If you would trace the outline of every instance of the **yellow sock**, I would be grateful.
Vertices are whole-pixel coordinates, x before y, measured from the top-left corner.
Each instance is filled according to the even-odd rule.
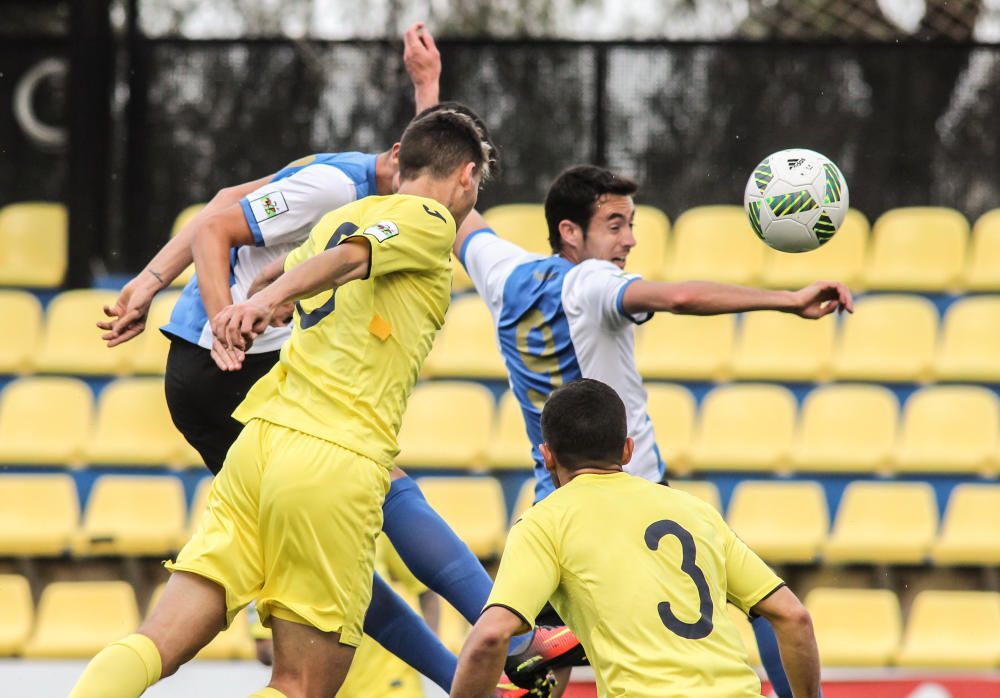
[[[142,634],[134,634],[109,645],[96,655],[88,665],[68,698],[138,698],[146,689],[159,680],[162,668],[160,656],[152,640]]]
[[[287,698],[285,694],[271,687],[267,687],[252,694],[249,698]]]

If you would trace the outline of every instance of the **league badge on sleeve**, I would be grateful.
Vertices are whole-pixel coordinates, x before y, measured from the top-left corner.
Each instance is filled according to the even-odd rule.
[[[388,221],[382,221],[362,231],[364,234],[375,238],[380,243],[398,235],[399,231],[395,223]]]
[[[275,192],[269,193],[250,201],[250,207],[255,219],[256,223],[262,223],[279,215],[289,210],[288,206],[283,195],[279,190]]]

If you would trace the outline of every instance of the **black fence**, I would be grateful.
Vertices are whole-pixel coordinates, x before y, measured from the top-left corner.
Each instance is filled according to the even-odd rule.
[[[1000,128],[1000,47],[925,43],[609,43],[442,41],[442,97],[464,100],[483,115],[502,151],[502,173],[482,195],[482,205],[541,200],[550,180],[567,165],[587,161],[605,164],[641,180],[640,201],[660,207],[673,217],[695,204],[740,203],[747,175],[764,154],[786,147],[809,147],[833,157],[848,177],[853,205],[872,217],[899,205],[953,206],[973,218],[1000,204]],[[185,205],[207,199],[222,186],[259,177],[304,154],[320,151],[379,150],[392,144],[414,111],[398,45],[386,42],[295,42],[280,40],[199,41],[134,37],[120,45],[108,124],[112,153],[107,167],[93,173],[96,196],[107,196],[107,219],[93,222],[100,233],[90,247],[92,257],[112,271],[136,270],[165,240],[174,217]],[[0,44],[0,145],[5,165],[0,170],[0,204],[29,199],[67,199],[74,185],[66,178],[69,156],[38,145],[12,116],[13,95],[23,75],[44,58],[65,56],[65,47],[53,41],[28,45]],[[57,80],[39,85],[35,102],[43,121],[59,102]]]

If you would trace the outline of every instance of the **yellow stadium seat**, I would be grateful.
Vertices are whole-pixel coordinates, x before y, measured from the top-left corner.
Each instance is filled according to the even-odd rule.
[[[950,496],[941,527],[941,535],[932,547],[932,560],[939,565],[1000,565],[1000,485],[992,485],[965,483],[955,487]]]
[[[79,500],[73,478],[64,474],[14,475],[8,474],[0,477],[0,556],[58,556],[68,548],[79,521]]]
[[[6,331],[0,335],[0,374],[25,372],[30,369],[33,356],[36,352],[42,336],[42,308],[38,300],[30,293],[19,290],[0,290],[0,317],[16,320],[17,331]]]
[[[1000,383],[1000,363],[995,358],[1000,355],[1000,296],[974,296],[961,299],[949,308],[944,318],[941,343],[934,363],[934,373],[937,380]]]
[[[533,469],[532,445],[528,439],[523,416],[519,402],[512,391],[507,391],[500,400],[494,427],[488,447],[487,462],[490,469],[508,469],[529,470]]]
[[[456,655],[460,653],[472,628],[466,619],[446,601],[441,600],[438,625],[436,632],[444,645]]]
[[[893,393],[883,386],[839,384],[820,387],[809,394],[803,403],[799,427],[791,451],[791,468],[797,472],[879,472],[887,469],[896,438],[898,417],[898,402]]]
[[[826,667],[884,667],[892,664],[899,646],[902,630],[901,611],[896,595],[891,591],[880,589],[820,588],[813,589],[806,597],[805,604],[812,617],[822,665]]]
[[[431,382],[418,385],[411,395],[399,434],[400,454],[395,462],[403,468],[435,467],[441,468],[482,469],[485,465],[493,423],[495,406],[492,394],[483,386],[475,383],[457,382]]]
[[[427,376],[436,377],[485,378],[506,379],[507,373],[497,345],[494,325],[489,309],[480,297],[473,294],[454,299],[448,311],[445,323],[424,364],[424,371]]]
[[[727,603],[727,611],[737,630],[746,649],[749,663],[753,666],[761,666],[761,661],[755,635],[749,619],[742,611],[735,606]]]
[[[102,582],[53,582],[44,589],[38,606],[35,629],[22,654],[28,658],[90,659],[109,643],[122,638],[135,631],[139,623],[139,615],[135,596],[131,586],[123,581],[106,581]]]
[[[178,478],[170,476],[108,476],[98,478],[91,492],[80,530],[74,539],[73,552],[78,555],[127,555],[165,556],[176,550],[176,544],[185,523],[186,513],[183,485]]]
[[[171,238],[177,235],[184,226],[194,218],[204,207],[205,203],[197,203],[185,207],[178,215],[175,220],[171,230]],[[174,288],[184,287],[194,275],[194,265],[191,264],[173,280],[170,286]]]
[[[92,465],[158,466],[178,464],[187,445],[172,423],[166,404],[162,378],[132,378],[113,381],[100,394],[96,426],[86,449],[85,460]]]
[[[840,229],[831,240],[820,248],[806,253],[786,253],[771,249],[766,250],[762,283],[771,288],[798,289],[819,280],[838,280],[853,289],[861,289],[865,258],[869,237],[870,226],[866,217],[855,209],[850,208]]]
[[[735,333],[735,319],[733,315],[698,316],[658,313],[647,323],[640,328],[636,341],[636,361],[640,372],[645,378],[691,380],[725,380],[728,375]]]
[[[854,314],[843,318],[840,336],[832,361],[833,376],[843,380],[867,380],[891,382],[922,382],[930,379],[935,348],[938,317],[934,305],[922,297],[899,295],[883,295],[860,299],[856,304]]]
[[[742,207],[733,205],[695,207],[686,211],[677,218],[674,227],[673,247],[666,277],[672,281],[701,280],[754,285],[760,280],[766,247],[755,235]]]
[[[687,493],[709,504],[718,511],[722,510],[720,497],[718,489],[714,483],[707,481],[681,480],[669,480],[669,486]]]
[[[9,384],[0,396],[0,464],[76,465],[81,462],[85,445],[91,430],[93,418],[93,397],[91,389],[82,381],[74,378],[48,377],[30,377],[17,380]]]
[[[0,576],[0,606],[3,610],[4,619],[0,626],[0,658],[19,655],[30,633],[33,622],[34,610],[30,587],[27,579],[19,575],[4,574]]]
[[[684,474],[690,470],[689,462],[690,458],[689,450],[693,434],[696,410],[695,401],[690,391],[682,386],[659,383],[646,383],[647,399],[647,411],[654,428],[657,443],[670,475]]]
[[[733,529],[753,550],[770,563],[812,563],[817,557],[829,531],[829,516],[823,487],[817,482],[799,482],[743,481],[734,488],[728,511],[728,522]]]
[[[200,480],[196,488],[192,500],[187,525],[181,533],[177,543],[177,549],[180,549],[185,544],[199,524],[203,516],[206,509],[213,480],[213,477],[205,477]]]
[[[950,291],[959,288],[969,235],[969,223],[962,214],[952,209],[929,207],[912,207],[891,210],[879,217],[873,228],[871,248],[865,273],[865,285],[870,289],[907,291]]]
[[[536,482],[534,476],[524,481],[520,488],[510,517],[510,525],[512,525],[533,505],[535,497],[535,488]]]
[[[223,630],[207,645],[198,652],[196,658],[202,660],[245,660],[254,659],[256,655],[254,640],[251,636],[246,609],[239,612],[234,618],[228,629]],[[160,584],[154,590],[148,603],[146,613],[147,617],[151,614],[163,593],[165,584]]]
[[[854,481],[845,489],[836,517],[832,534],[824,549],[823,556],[827,563],[855,563],[918,564],[924,561],[934,539],[938,523],[938,513],[933,489],[928,483],[895,483]]]
[[[7,205],[0,209],[0,285],[53,288],[61,285],[65,275],[68,257],[68,221],[66,209],[61,203],[27,202]]]
[[[463,266],[456,255],[453,254],[451,259],[452,269],[452,293],[460,293],[474,288],[474,284]]]
[[[490,227],[500,236],[513,242],[529,252],[547,255],[552,253],[548,240],[548,229],[542,204],[503,204],[486,210],[483,215]]]
[[[734,378],[756,380],[807,381],[811,382],[827,378],[834,345],[836,322],[834,317],[828,316],[815,321],[803,319],[791,314],[778,312],[754,312],[744,314],[731,365],[731,372]]]
[[[96,375],[128,374],[140,348],[138,342],[131,342],[109,349],[101,339],[102,331],[95,326],[95,322],[106,319],[102,307],[113,305],[119,295],[114,291],[86,289],[69,291],[59,294],[48,306],[41,350],[35,359],[34,366],[39,372]]]
[[[907,401],[904,407],[899,441],[893,455],[894,470],[903,473],[976,473],[991,474],[995,472],[995,454],[1000,438],[1000,406],[994,393],[986,388],[975,386],[932,386],[914,393]]]
[[[478,558],[487,559],[499,556],[502,551],[506,535],[506,511],[502,489],[498,481],[488,477],[465,477],[431,478],[425,477],[419,479],[418,483],[428,502],[442,517]]]
[[[977,220],[973,229],[967,265],[963,273],[962,285],[966,291],[1000,291],[1000,207],[985,213]]]
[[[627,257],[626,271],[638,274],[647,280],[661,281],[667,257],[667,247],[670,226],[668,217],[657,208],[646,205],[640,205],[636,207],[633,231],[636,239],[636,246]]]
[[[159,329],[168,323],[173,309],[180,295],[179,291],[162,292],[155,298],[150,307],[144,332],[137,338],[131,341],[139,343],[139,349],[134,359],[132,368],[135,373],[160,375],[164,373],[170,342]]]
[[[786,461],[794,430],[796,415],[796,401],[791,392],[782,386],[759,384],[731,384],[715,389],[703,400],[699,421],[691,449],[691,464],[694,470],[772,471],[781,469]]]
[[[972,591],[938,591],[929,590],[918,593],[912,605],[897,662],[899,666],[909,668],[971,670],[995,670],[1000,664],[1000,594],[994,592]]]

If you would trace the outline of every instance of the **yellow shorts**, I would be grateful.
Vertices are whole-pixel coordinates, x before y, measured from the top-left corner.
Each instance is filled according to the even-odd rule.
[[[255,418],[244,427],[228,454],[220,474],[215,478],[201,523],[174,563],[165,563],[169,570],[195,573],[220,584],[226,590],[227,626],[239,611],[255,598],[262,623],[269,627],[269,616],[306,624],[326,632],[339,632],[341,643],[356,646],[361,642],[363,619],[371,598],[375,541],[382,528],[382,505],[390,483],[389,472],[373,461],[334,443]]]

